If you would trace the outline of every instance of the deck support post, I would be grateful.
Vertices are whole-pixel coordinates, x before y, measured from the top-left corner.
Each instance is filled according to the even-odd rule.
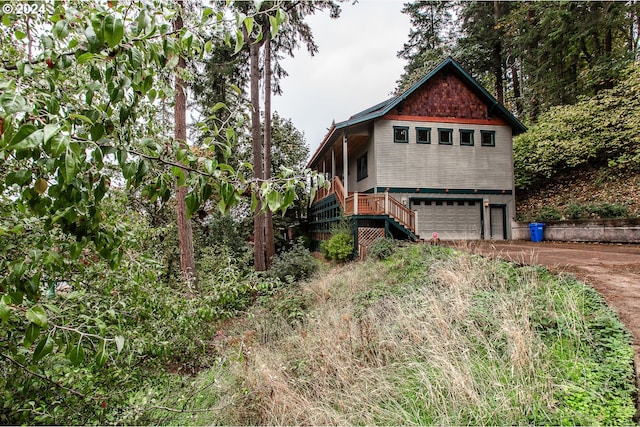
[[[358,221],[357,216],[354,220],[353,237],[354,246],[353,247],[353,253],[356,258],[359,254],[358,247],[359,249],[358,234]]]
[[[358,192],[355,192],[353,193],[354,197],[354,215],[358,215],[358,206],[359,202],[358,197]]]
[[[384,212],[385,214],[389,214],[389,195],[388,191],[385,192],[384,207]]]
[[[343,180],[344,194],[345,200],[342,202],[345,203],[349,193],[349,183],[348,170],[349,166],[348,161],[348,141],[346,129],[343,134]]]
[[[334,147],[331,152],[331,176],[334,177],[335,177],[336,174],[335,149]]]

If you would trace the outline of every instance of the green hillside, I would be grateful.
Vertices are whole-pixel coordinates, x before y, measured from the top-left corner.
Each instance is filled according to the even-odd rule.
[[[518,204],[518,218],[525,219],[555,215],[567,219],[579,219],[583,217],[632,217],[640,215],[640,201],[638,194],[640,173],[640,64],[634,63],[625,72],[623,80],[612,89],[604,90],[594,97],[583,99],[573,105],[554,107],[541,115],[536,125],[531,126],[528,132],[514,139],[514,150]]]
[[[183,378],[183,386],[159,398],[157,407],[184,408],[184,413],[172,413],[159,409],[136,421],[174,424],[363,425],[559,425],[632,424],[634,381],[630,337],[598,293],[569,276],[556,277],[544,269],[493,261],[441,247],[414,245],[401,248],[386,260],[343,265],[270,298],[261,300],[243,317],[219,329],[210,348],[219,365],[192,378]]]

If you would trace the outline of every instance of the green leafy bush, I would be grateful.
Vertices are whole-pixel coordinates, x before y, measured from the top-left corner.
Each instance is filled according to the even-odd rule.
[[[275,256],[269,274],[283,281],[287,281],[289,277],[295,282],[306,279],[312,276],[318,269],[318,264],[316,260],[305,246],[301,238],[291,249]]]
[[[618,204],[602,203],[597,205],[589,204],[579,204],[572,201],[565,210],[565,218],[573,220],[580,220],[590,218],[610,219],[619,218],[625,218],[629,217],[629,211],[627,206],[622,204]]]
[[[603,203],[592,208],[592,213],[600,218],[607,219],[620,218],[624,218],[629,217],[629,211],[627,206],[622,204],[617,204]]]
[[[585,206],[574,202],[571,202],[567,207],[565,211],[565,218],[572,220],[577,220],[584,219],[588,217],[588,211]]]
[[[353,240],[351,235],[342,232],[331,235],[333,236],[329,239],[321,243],[321,248],[322,253],[327,259],[339,261],[345,261],[349,259],[353,256]]]
[[[397,246],[397,244],[395,240],[391,238],[381,238],[374,242],[369,250],[369,255],[380,260],[386,259],[391,256],[394,252]]]
[[[330,260],[334,260],[343,262],[349,259],[353,256],[353,226],[352,222],[346,219],[343,219],[331,226],[331,239],[322,242],[320,249],[324,257]]]
[[[640,66],[635,62],[625,72],[625,76],[617,86],[612,89],[603,91],[591,98],[584,98],[575,104],[553,107],[539,117],[538,123],[534,125],[525,133],[514,138],[514,154],[515,184],[518,189],[530,189],[561,176],[569,176],[574,169],[592,167],[608,168],[620,172],[640,170],[640,99],[637,95],[640,90]]]
[[[562,215],[560,211],[556,208],[552,206],[544,206],[540,211],[536,217],[536,221],[541,222],[556,221],[562,219]]]

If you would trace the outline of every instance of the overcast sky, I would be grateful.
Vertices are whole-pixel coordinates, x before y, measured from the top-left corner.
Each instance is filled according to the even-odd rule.
[[[319,52],[312,58],[305,49],[297,51],[295,58],[286,58],[282,64],[289,74],[282,82],[283,95],[273,97],[273,110],[278,112],[281,117],[291,119],[295,127],[304,133],[312,154],[317,149],[333,120],[337,122],[344,121],[352,115],[389,98],[403,71],[405,61],[397,57],[397,53],[408,39],[409,27],[409,17],[401,13],[403,0],[360,0],[358,4],[341,3],[342,14],[339,19],[330,19],[328,11],[308,17],[307,21],[311,27]]]

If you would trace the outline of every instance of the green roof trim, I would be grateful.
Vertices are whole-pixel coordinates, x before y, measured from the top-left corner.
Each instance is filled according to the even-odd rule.
[[[351,126],[376,119],[384,116],[400,103],[406,99],[420,87],[440,72],[449,67],[481,96],[489,106],[488,113],[491,114],[496,111],[503,116],[511,127],[514,135],[522,133],[527,130],[526,126],[522,123],[500,103],[466,71],[462,67],[462,66],[450,56],[444,60],[430,72],[403,93],[366,109],[353,115],[347,120],[335,124],[331,128],[314,155],[313,154],[309,164],[313,164],[316,157],[325,150],[325,144],[329,142],[337,130],[345,129]]]
[[[377,118],[382,117],[401,102],[406,99],[420,87],[440,72],[449,66],[459,73],[470,85],[482,95],[490,106],[488,111],[498,110],[507,120],[516,134],[522,133],[527,130],[526,126],[522,123],[501,104],[483,87],[450,56],[444,60],[430,72],[402,94],[378,104],[352,116],[350,119],[342,122],[336,123],[335,128],[340,129]]]

